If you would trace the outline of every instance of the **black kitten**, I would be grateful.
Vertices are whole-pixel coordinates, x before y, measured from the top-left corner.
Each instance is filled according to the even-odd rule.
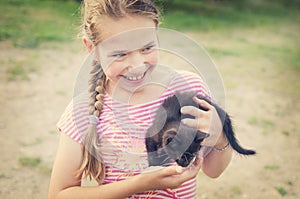
[[[196,94],[191,92],[179,93],[178,92],[174,95],[166,99],[160,107],[157,112],[152,125],[147,132],[145,141],[148,155],[149,166],[162,166],[167,165],[173,161],[176,161],[179,166],[187,167],[194,158],[201,147],[201,142],[210,135],[193,128],[189,127],[181,123],[181,120],[185,118],[193,118],[193,116],[186,114],[181,114],[180,107],[187,106],[193,106],[201,109],[207,111],[204,107],[200,106],[192,99]],[[223,124],[223,130],[228,141],[232,148],[239,153],[245,155],[252,155],[256,153],[255,151],[242,148],[235,137],[230,118],[224,110],[217,105],[213,103],[205,97],[197,94],[198,98],[206,101],[213,106],[214,106]]]

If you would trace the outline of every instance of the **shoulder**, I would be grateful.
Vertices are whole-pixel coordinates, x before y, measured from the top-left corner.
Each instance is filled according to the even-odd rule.
[[[78,96],[73,98],[71,101],[65,109],[58,122],[57,125],[59,131],[63,132],[75,141],[79,143],[82,143],[85,133],[88,127],[88,99],[87,95],[80,95]]]
[[[210,92],[207,86],[200,76],[197,74],[192,72],[181,70],[176,70],[171,74],[171,78],[170,89],[171,89],[175,91],[185,92],[188,91],[193,91],[206,96],[210,96]]]
[[[181,70],[177,70],[175,71],[171,74],[172,81],[173,80],[175,80],[179,82],[186,81],[184,82],[192,81],[196,81],[194,80],[201,82],[203,82],[202,78],[197,74],[189,71]]]

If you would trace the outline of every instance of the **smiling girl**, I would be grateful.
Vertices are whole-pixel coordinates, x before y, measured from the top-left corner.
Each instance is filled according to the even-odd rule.
[[[227,148],[221,152],[213,150],[203,159],[199,158],[186,169],[176,166],[170,166],[151,172],[144,172],[148,164],[146,150],[144,142],[146,130],[151,124],[157,109],[162,102],[177,91],[187,91],[192,90],[203,95],[209,95],[201,79],[196,75],[184,72],[179,73],[169,68],[158,65],[159,44],[156,33],[159,21],[159,16],[153,0],[85,0],[83,5],[84,13],[83,19],[84,35],[83,42],[89,52],[95,56],[90,73],[89,88],[89,100],[74,101],[69,104],[58,123],[60,133],[60,140],[52,173],[49,191],[49,199],[60,198],[106,198],[196,198],[196,177],[201,168],[204,173],[211,177],[217,177],[224,171],[231,159],[232,149]],[[214,108],[200,99],[196,101],[208,110],[202,111],[196,108],[186,107],[182,112],[196,116],[188,125],[210,133],[210,137],[205,139],[204,144],[221,149],[228,144],[222,131],[221,122]],[[81,186],[81,179],[85,176],[91,177],[98,181],[99,186],[87,187]],[[215,143],[211,140],[217,137]]]

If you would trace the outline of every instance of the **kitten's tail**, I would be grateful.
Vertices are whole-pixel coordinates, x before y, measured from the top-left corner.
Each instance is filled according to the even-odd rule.
[[[256,154],[256,151],[250,149],[246,149],[240,146],[237,139],[236,139],[231,122],[230,117],[226,114],[224,123],[223,128],[224,132],[229,143],[234,150],[241,154],[246,155],[252,155]]]

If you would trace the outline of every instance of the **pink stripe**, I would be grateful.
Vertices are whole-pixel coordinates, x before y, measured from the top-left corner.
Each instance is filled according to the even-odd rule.
[[[187,187],[183,186],[182,188],[178,189],[178,193],[181,193],[178,195],[185,196],[191,192],[191,190],[197,191],[196,190],[195,186],[191,187],[192,186]]]
[[[187,84],[183,85],[174,86],[173,89],[177,91],[181,91],[184,92],[190,90],[190,89],[195,90],[197,87],[197,90],[203,89],[203,87],[199,85],[196,86],[192,84],[186,85]]]
[[[74,125],[71,125],[71,124],[67,126],[62,126],[61,128],[63,131],[64,132],[68,134],[69,132],[69,134],[74,132],[75,130],[75,129]]]

